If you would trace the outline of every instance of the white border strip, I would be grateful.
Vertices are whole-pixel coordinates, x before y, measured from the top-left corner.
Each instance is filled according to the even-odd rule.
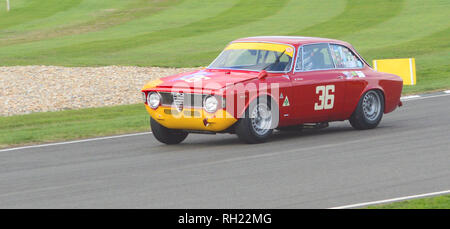
[[[62,142],[44,144],[36,145],[25,146],[21,147],[11,148],[1,149],[0,152],[4,152],[17,150],[34,148],[38,148],[43,147],[60,145],[78,143],[94,141],[112,139],[126,137],[138,136],[142,135],[151,134],[151,132],[141,132],[143,133],[139,133],[129,134],[119,135],[103,137],[94,138],[78,140]]]
[[[409,97],[408,99],[408,96],[402,97],[401,98],[402,101],[406,101],[419,100],[431,98],[447,96],[450,96],[450,92],[449,94],[442,94],[427,96],[421,96]]]
[[[449,94],[450,94],[450,90],[446,90],[446,91],[443,92]]]
[[[401,97],[401,100],[405,100],[409,99],[418,98],[421,96],[417,95],[412,95],[410,96],[405,96]]]
[[[450,193],[450,190],[447,190],[443,191],[436,192],[421,194],[395,198],[383,200],[368,202],[361,203],[349,205],[342,206],[330,208],[328,209],[344,209],[361,207],[365,206],[374,205],[380,204],[393,202],[411,199],[434,196]]]
[[[415,85],[414,78],[413,69],[412,58],[409,59],[410,67],[410,75],[411,85]]]

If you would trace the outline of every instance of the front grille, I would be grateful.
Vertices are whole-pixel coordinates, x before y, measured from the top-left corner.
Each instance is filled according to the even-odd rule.
[[[182,93],[172,93],[173,100],[173,104],[180,112],[183,108],[184,102],[184,95],[186,94]]]
[[[180,110],[184,107],[191,107],[202,108],[203,106],[203,99],[208,95],[199,94],[187,93],[165,92],[160,92],[161,97],[162,99],[161,104],[167,106],[173,106],[179,109]]]

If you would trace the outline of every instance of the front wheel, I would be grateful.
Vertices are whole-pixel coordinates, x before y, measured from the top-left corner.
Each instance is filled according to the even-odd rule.
[[[349,120],[353,128],[361,130],[368,129],[372,129],[378,126],[382,118],[384,111],[384,98],[382,93],[374,90],[370,90],[363,95],[360,100],[356,109],[352,115]]]
[[[157,140],[161,142],[169,145],[174,144],[178,144],[180,143],[187,137],[188,133],[180,130],[176,130],[167,128],[163,126],[156,121],[151,117],[150,118],[150,124],[152,132],[154,136]]]
[[[260,97],[252,102],[245,112],[244,116],[239,121],[236,127],[236,133],[240,140],[251,144],[265,142],[269,138],[273,131],[274,117],[275,119],[276,115],[274,115],[272,107],[277,105],[275,104],[271,104],[272,100],[268,100],[265,98]]]

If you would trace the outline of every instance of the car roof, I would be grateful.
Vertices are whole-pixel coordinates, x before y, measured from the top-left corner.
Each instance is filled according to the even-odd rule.
[[[294,45],[296,46],[305,44],[318,43],[332,43],[341,44],[347,46],[352,46],[348,43],[343,41],[332,39],[316,37],[312,37],[292,36],[254,36],[256,37],[251,37],[241,38],[233,41],[232,43],[237,42],[263,42],[280,43]]]

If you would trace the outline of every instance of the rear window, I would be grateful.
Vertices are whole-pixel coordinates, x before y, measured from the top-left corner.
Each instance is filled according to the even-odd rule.
[[[335,44],[331,44],[330,46],[331,48],[331,52],[336,68],[360,68],[364,67],[362,62],[351,50],[344,46]]]

